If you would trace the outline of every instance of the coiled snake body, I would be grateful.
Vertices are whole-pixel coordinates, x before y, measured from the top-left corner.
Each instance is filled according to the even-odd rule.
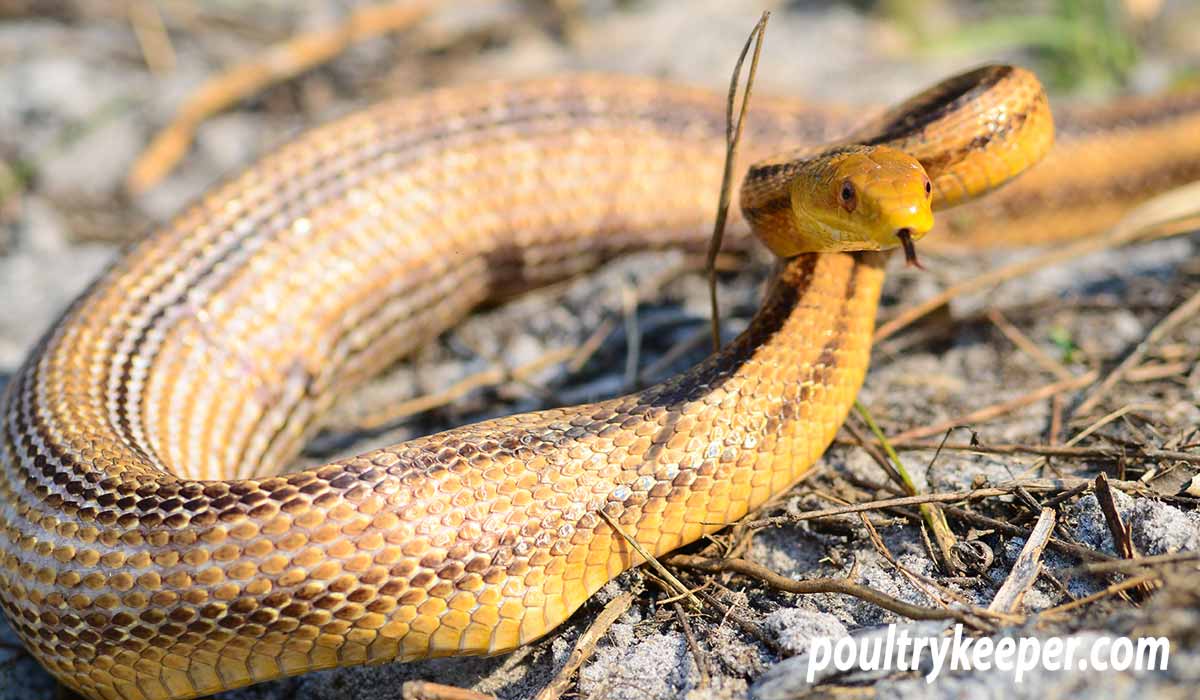
[[[641,560],[597,513],[602,509],[653,553],[664,553],[734,520],[802,477],[831,441],[864,377],[883,270],[879,253],[814,252],[813,236],[797,230],[800,219],[838,220],[823,230],[846,250],[874,250],[917,239],[928,227],[927,172],[935,208],[998,185],[1039,157],[1050,143],[1050,114],[1036,80],[1018,68],[990,67],[952,79],[864,126],[840,147],[767,159],[752,168],[743,188],[742,207],[762,239],[784,258],[758,315],[738,339],[695,369],[644,392],[595,404],[510,416],[411,441],[306,471],[279,475],[333,401],[491,296],[560,279],[628,249],[699,244],[706,235],[723,156],[723,104],[718,96],[639,79],[588,77],[445,90],[372,108],[308,133],[215,190],[128,252],[66,312],[12,379],[0,407],[0,606],[29,649],[62,682],[93,698],[185,698],[334,665],[510,650],[555,628],[605,582]],[[784,101],[756,101],[748,147],[759,158],[782,146],[812,146],[844,133],[851,116]],[[1120,187],[1077,174],[1074,203],[1107,187],[1103,202],[1120,205],[1197,174],[1194,144],[1133,162]],[[1143,135],[1195,127],[1195,104],[1169,112],[1149,101],[1107,124],[1100,117],[1064,148],[1144,149]],[[1055,192],[1016,188],[974,218],[1009,205],[1013,216],[1055,216],[1066,207]]]

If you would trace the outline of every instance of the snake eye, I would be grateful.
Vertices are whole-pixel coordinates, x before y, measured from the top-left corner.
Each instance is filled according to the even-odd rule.
[[[853,212],[856,206],[856,191],[854,185],[849,180],[845,180],[842,184],[840,193],[841,205],[848,212]]]
[[[927,198],[931,197],[932,191],[932,186],[930,180],[926,179],[924,187]]]

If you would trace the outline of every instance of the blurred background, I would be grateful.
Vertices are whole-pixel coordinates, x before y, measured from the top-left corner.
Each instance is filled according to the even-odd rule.
[[[762,10],[772,10],[756,90],[872,107],[888,103],[936,80],[986,61],[1010,61],[1033,68],[1061,102],[1102,102],[1115,96],[1200,86],[1200,3],[1189,0],[856,0],[519,0],[360,2],[348,0],[0,0],[0,387],[60,311],[125,246],[214,184],[303,129],[381,99],[451,84],[588,70],[651,75],[725,90],[735,57]],[[607,396],[662,378],[703,354],[708,308],[696,260],[654,253],[623,260],[600,274],[477,316],[385,379],[304,457],[308,462],[498,414]],[[1030,390],[1047,379],[988,319],[991,301],[1004,300],[1006,317],[1072,372],[1116,358],[1200,284],[1194,241],[1182,239],[1090,259],[953,308],[961,321],[901,338],[880,348],[863,397],[891,431],[951,416]],[[578,681],[580,697],[739,698],[779,657],[719,619],[700,630],[717,666],[701,686],[674,624],[634,609]],[[432,678],[517,698],[541,687],[579,631],[574,622],[544,642],[498,660],[458,660],[323,674],[234,693],[240,697],[397,697],[401,679]],[[827,532],[801,527],[767,532],[754,541],[753,557],[788,575],[852,575],[917,603],[924,599],[847,526]],[[1181,367],[1177,376],[1161,370],[1129,400],[1153,399],[1157,408],[1142,411],[1157,443],[1190,444],[1180,435],[1200,423],[1199,328],[1187,328],[1152,362]],[[746,593],[748,605],[783,646],[813,630],[837,633],[895,618],[830,596],[801,601]],[[1200,657],[1193,648],[1172,659],[1172,674],[1045,677],[1019,688],[1021,696],[1131,697],[1148,689],[1162,696],[1189,697],[1200,678]],[[1141,508],[1149,553],[1200,547],[1200,520],[1192,509],[1133,499],[1121,507]],[[1007,697],[1016,691],[1004,678],[971,677],[927,688],[922,679],[877,679],[853,696]],[[0,625],[0,699],[47,697],[54,685]],[[935,259],[929,275],[900,270],[889,282],[886,305],[930,295],[951,279],[968,277],[992,262]],[[1087,621],[1094,628],[1127,631],[1139,625],[1175,620],[1178,630],[1199,629],[1196,601],[1164,597],[1158,612],[1117,607]],[[722,288],[729,334],[752,314],[766,267],[735,263]],[[979,474],[1003,480],[1019,469],[1009,460],[963,459],[917,476],[932,487],[964,488]],[[998,566],[980,581],[950,583],[985,605],[1022,541],[991,536]],[[813,488],[837,490],[847,474],[874,473],[862,455],[839,448],[829,454]],[[1052,407],[1043,401],[997,429],[996,438],[1042,441]],[[910,567],[933,574],[916,527],[892,524],[881,532]],[[1103,580],[1041,589],[1029,605],[1046,607],[1104,588]],[[1077,512],[1072,537],[1099,548],[1104,526],[1092,500]],[[426,397],[457,385],[464,390],[403,413],[386,413],[399,397]],[[538,364],[557,349],[593,343],[583,362]],[[801,489],[787,507],[793,510],[827,505]],[[505,380],[471,383],[494,370]]]

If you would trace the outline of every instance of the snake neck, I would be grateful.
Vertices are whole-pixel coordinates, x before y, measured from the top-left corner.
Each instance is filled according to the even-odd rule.
[[[726,497],[714,499],[704,532],[717,530],[722,524],[735,521],[802,477],[832,441],[863,381],[867,367],[886,253],[805,254],[780,263],[758,313],[745,331],[721,351],[687,373],[641,393],[612,402],[618,413],[640,417],[637,433],[647,435],[647,447],[641,458],[650,462],[627,476],[625,482],[654,473],[655,465],[693,463],[699,476],[712,475],[714,483],[735,484]],[[702,534],[700,529],[678,541],[651,539],[643,543],[652,551],[665,552]],[[695,434],[712,436],[713,441],[703,446],[694,441]]]

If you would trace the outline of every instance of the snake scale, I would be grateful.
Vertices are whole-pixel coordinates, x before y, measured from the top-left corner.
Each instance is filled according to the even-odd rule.
[[[735,520],[798,480],[828,447],[865,376],[883,271],[882,252],[812,252],[792,238],[799,209],[816,202],[816,215],[863,216],[868,236],[847,248],[889,248],[923,234],[930,202],[898,215],[864,170],[821,190],[844,156],[864,168],[907,168],[883,189],[927,182],[935,209],[997,184],[1038,158],[1050,143],[1050,113],[1036,80],[1024,70],[993,66],[953,78],[854,131],[855,112],[783,99],[756,99],[744,148],[757,160],[743,187],[743,209],[761,238],[782,257],[758,315],[736,341],[687,373],[628,397],[486,421],[295,473],[282,473],[334,401],[489,298],[559,280],[628,250],[703,245],[724,158],[724,102],[716,94],[633,77],[580,76],[439,90],[374,106],[301,136],[212,191],[125,253],[54,325],[10,382],[0,408],[0,606],[32,654],[63,683],[91,698],[186,698],[331,666],[510,650],[552,631],[604,583],[641,560],[597,513],[602,510],[653,553],[665,553]],[[963,240],[996,234],[1032,240],[1091,231],[1156,191],[1200,176],[1200,95],[1128,101],[1066,118],[1048,162],[1003,192],[951,213],[946,228]],[[815,151],[825,170],[804,165]]]

